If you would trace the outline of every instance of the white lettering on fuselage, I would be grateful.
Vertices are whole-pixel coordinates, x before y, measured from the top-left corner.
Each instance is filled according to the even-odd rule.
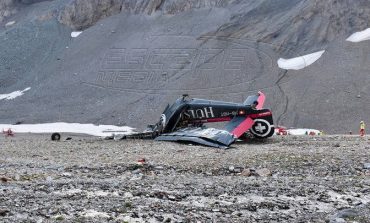
[[[214,118],[215,116],[213,112],[213,108],[211,107],[204,107],[206,108],[196,109],[191,109],[184,112],[184,117],[188,119],[190,118],[193,119],[199,119],[210,118]]]

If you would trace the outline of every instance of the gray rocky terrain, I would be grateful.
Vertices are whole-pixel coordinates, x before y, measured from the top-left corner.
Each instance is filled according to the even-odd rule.
[[[280,125],[321,129],[333,133],[344,133],[357,130],[360,119],[369,122],[369,84],[368,42],[352,43],[344,41],[351,34],[369,27],[369,1],[331,0],[327,1],[311,0],[263,0],[259,1],[217,0],[155,0],[92,0],[61,0],[39,1],[5,0],[0,3],[0,95],[31,87],[23,96],[12,100],[0,100],[0,123],[35,123],[56,121],[124,125],[142,128],[151,123],[156,122],[165,105],[184,93],[192,96],[240,102],[247,96],[261,89],[268,95],[267,107],[272,108],[276,122]],[[321,59],[306,69],[298,71],[285,71],[278,68],[276,62],[279,57],[290,58],[318,51],[327,50]],[[71,38],[70,33],[75,30],[83,30],[79,38]]]
[[[72,136],[72,140],[65,141],[67,134],[58,142],[51,142],[48,135],[18,135],[13,138],[0,138],[0,222],[7,222],[332,222],[350,222],[365,223],[370,221],[370,159],[370,138],[343,136],[299,137],[276,137],[264,142],[254,141],[239,143],[229,150],[223,150],[191,145],[140,140],[134,140],[115,142],[80,136]],[[145,158],[145,163],[140,165],[136,162]]]

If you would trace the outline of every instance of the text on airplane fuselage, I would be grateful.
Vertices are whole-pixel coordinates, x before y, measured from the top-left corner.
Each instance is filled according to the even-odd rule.
[[[212,107],[203,107],[205,108],[193,109],[187,110],[182,114],[184,114],[184,118],[189,119],[199,119],[210,118],[214,118],[215,116]]]

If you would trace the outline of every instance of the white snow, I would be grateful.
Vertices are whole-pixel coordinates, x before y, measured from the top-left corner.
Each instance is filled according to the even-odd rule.
[[[316,136],[317,135],[321,132],[319,130],[313,129],[288,129],[287,131],[289,135],[306,135],[306,131],[309,135],[310,132],[314,132]]]
[[[369,28],[367,29],[366,29],[362,31],[353,33],[353,34],[346,39],[346,41],[353,42],[355,43],[364,41],[369,40],[370,40],[370,28]]]
[[[104,137],[106,136],[110,136],[114,133],[118,132],[122,134],[130,134],[134,133],[133,128],[126,126],[101,125],[88,124],[72,123],[68,123],[58,122],[56,123],[32,124],[22,124],[18,125],[4,124],[0,124],[0,129],[6,130],[10,128],[13,132],[18,133],[51,133],[56,132],[61,133],[65,132],[66,133],[78,133]]]
[[[325,52],[325,50],[324,50],[310,54],[294,58],[288,59],[281,58],[277,61],[278,65],[281,69],[292,70],[299,70],[304,68],[312,64],[318,60]]]
[[[74,38],[78,37],[82,32],[83,31],[73,31],[75,32],[71,32],[71,37]]]
[[[31,89],[30,87],[27,88],[21,91],[20,90],[12,92],[13,93],[5,94],[0,94],[0,100],[4,100],[3,99],[7,100],[11,100],[23,95],[24,93],[25,92]]]
[[[6,22],[5,27],[8,27],[13,25],[17,22],[13,21],[11,21],[7,23]]]

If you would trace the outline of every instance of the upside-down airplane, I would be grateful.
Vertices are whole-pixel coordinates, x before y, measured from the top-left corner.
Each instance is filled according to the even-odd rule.
[[[145,132],[123,137],[124,138],[144,138],[144,136],[149,136],[159,141],[173,141],[192,142],[207,146],[222,148],[227,148],[238,139],[244,138],[248,134],[256,138],[266,138],[271,137],[274,133],[274,129],[272,113],[269,109],[264,109],[265,96],[262,92],[258,92],[258,95],[250,96],[242,103],[234,103],[219,101],[191,98],[185,95],[175,101],[171,106],[167,105],[158,123],[151,125]],[[228,122],[224,130],[212,128],[206,128],[204,124],[209,123],[214,123],[216,122]]]

